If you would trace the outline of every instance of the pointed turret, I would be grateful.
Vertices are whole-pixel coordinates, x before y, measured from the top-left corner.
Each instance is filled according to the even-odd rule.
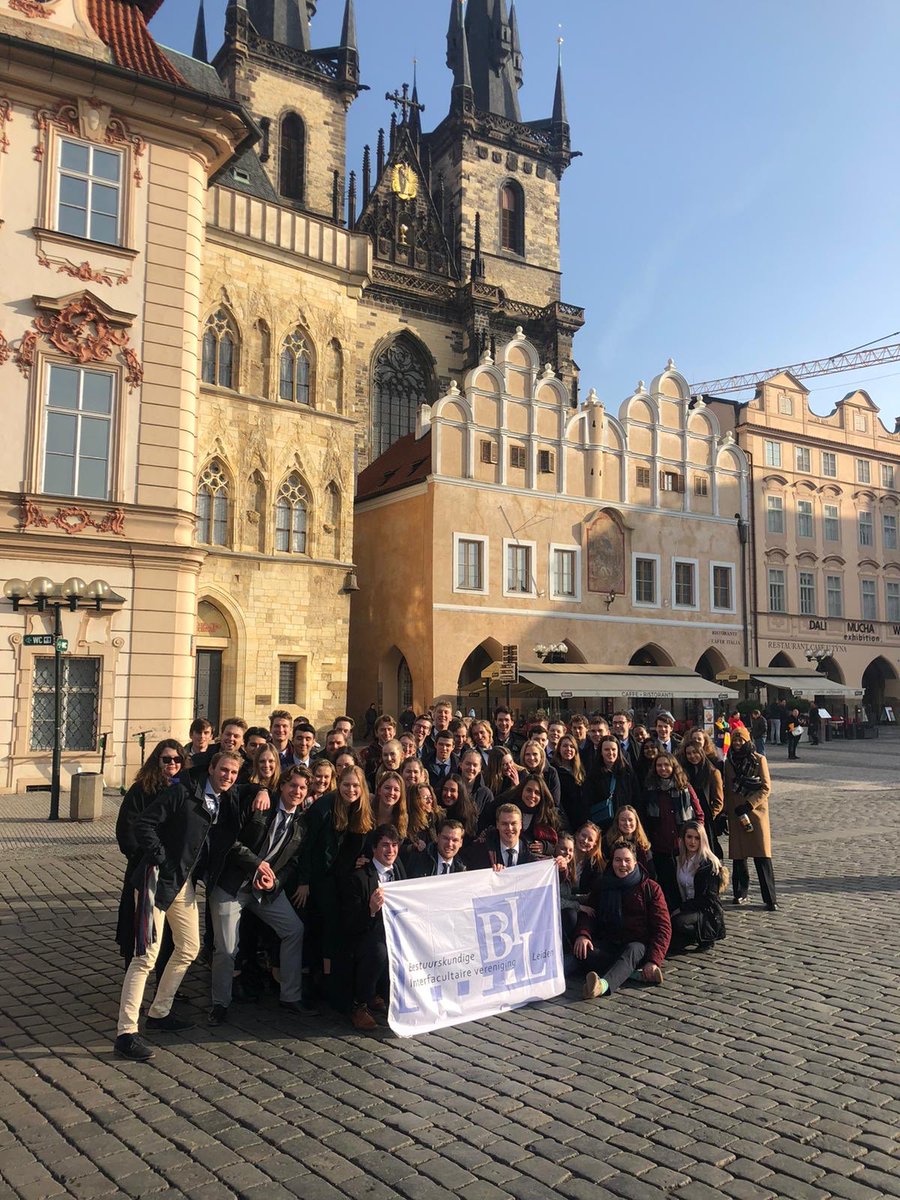
[[[516,85],[521,88],[523,81],[523,59],[516,11],[515,0],[512,0],[509,16],[509,21],[511,37],[512,65]]]
[[[343,18],[340,44],[342,49],[358,51],[355,9],[354,0],[346,0]]]
[[[193,58],[204,63],[208,62],[208,54],[207,37],[204,6],[204,0],[200,0],[194,37],[192,52]]]
[[[315,4],[307,0],[257,0],[248,0],[246,5],[250,21],[260,36],[271,42],[299,50],[310,51],[310,40],[309,25],[310,17],[315,11]]]
[[[473,108],[473,96],[470,63],[467,38],[463,14],[462,0],[451,0],[451,7],[447,38],[447,65],[454,77],[451,108],[458,113]]]
[[[342,24],[341,37],[339,49],[339,77],[343,83],[358,85],[359,81],[359,60],[354,0],[346,0]]]
[[[422,133],[421,118],[421,106],[419,103],[417,87],[417,65],[414,59],[413,83],[411,97],[412,105],[409,111],[408,123],[410,135],[413,141],[417,146],[421,140]]]
[[[568,121],[562,69],[562,37],[559,42],[558,65],[551,122],[554,128],[568,127]]]
[[[476,109],[521,123],[521,115],[518,100],[518,89],[521,83],[521,71],[517,72],[514,66],[513,33],[505,0],[469,0],[464,19],[465,31],[468,43],[471,74]]]

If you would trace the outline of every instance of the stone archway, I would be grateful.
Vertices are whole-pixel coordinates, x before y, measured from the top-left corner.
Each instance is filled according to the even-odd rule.
[[[641,647],[633,653],[628,663],[629,666],[646,667],[671,667],[676,665],[670,655],[655,643],[648,643]]]
[[[886,695],[886,681],[898,679],[897,671],[890,662],[882,656],[878,656],[870,662],[863,673],[861,685],[864,690],[863,704],[869,714],[871,720],[877,722],[881,717],[885,704],[893,702],[896,697]],[[899,689],[890,689],[895,692]]]
[[[724,657],[717,649],[710,647],[700,657],[694,667],[694,671],[709,682],[716,682],[718,674],[726,670],[729,665]]]
[[[793,668],[795,665],[789,656],[783,652],[778,652],[771,660],[767,666],[777,668]]]

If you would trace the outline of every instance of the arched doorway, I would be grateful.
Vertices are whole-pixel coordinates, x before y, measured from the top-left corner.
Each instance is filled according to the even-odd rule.
[[[792,661],[789,656],[782,652],[780,652],[773,657],[768,665],[774,668],[793,668],[795,664]]]
[[[886,689],[886,681],[898,679],[897,670],[882,656],[878,656],[870,662],[863,673],[861,685],[864,690],[863,704],[871,720],[875,722],[880,720],[885,704],[893,704],[897,696],[885,694],[888,690],[893,693],[898,692],[896,688]]]
[[[500,659],[502,652],[502,645],[494,639],[490,638],[477,645],[465,659],[459,671],[457,683],[457,706],[466,712],[472,707],[484,717],[489,717],[491,707],[506,695],[501,684],[492,685],[489,699],[483,676],[485,670]]]
[[[845,682],[844,674],[841,668],[832,656],[828,656],[821,661],[817,668],[818,673],[823,674],[826,678],[835,683],[844,684]]]
[[[198,604],[195,632],[195,672],[193,718],[205,717],[218,732],[224,709],[236,705],[235,680],[236,639],[233,625],[223,608],[209,598],[202,598]]]
[[[397,680],[398,699],[397,704],[397,717],[402,712],[412,707],[413,699],[413,683],[412,676],[405,657],[402,657],[398,667]]]
[[[716,682],[717,675],[726,670],[728,665],[722,654],[714,648],[708,648],[694,666],[694,671],[703,678],[711,682]]]
[[[657,666],[662,667],[670,667],[675,665],[671,657],[657,644],[649,643],[634,652],[629,660],[628,666],[645,667]]]
[[[396,719],[406,706],[404,697],[408,694],[410,704],[412,700],[412,677],[405,657],[395,644],[382,657],[379,666],[377,685],[377,706],[380,712],[391,715]]]
[[[587,659],[583,653],[571,639],[569,637],[562,639],[567,648],[565,659],[566,663],[581,664],[587,663]]]

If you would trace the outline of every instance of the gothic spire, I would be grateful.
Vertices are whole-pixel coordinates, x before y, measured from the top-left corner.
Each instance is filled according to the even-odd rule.
[[[358,51],[356,21],[354,0],[346,0],[343,18],[340,44],[342,49]]]
[[[250,21],[260,36],[272,42],[292,48],[309,51],[310,47],[309,18],[315,13],[315,0],[250,0],[245,0]]]
[[[411,97],[412,105],[409,111],[408,125],[410,136],[415,144],[418,146],[422,135],[422,129],[417,87],[417,64],[415,59],[413,62],[413,80]]]
[[[451,0],[450,18],[447,35],[447,66],[453,73],[454,78],[453,89],[453,108],[457,110],[472,107],[472,85],[469,52],[463,13],[462,0]]]
[[[515,0],[512,0],[509,15],[509,22],[510,28],[513,72],[517,87],[521,87],[523,83],[523,59],[516,11]]]
[[[464,23],[468,46],[475,106],[480,111],[496,114],[521,123],[517,92],[521,82],[521,71],[514,66],[513,31],[505,0],[469,0],[466,10]]]
[[[560,36],[558,40],[559,49],[558,54],[558,63],[552,117],[552,125],[557,126],[568,126],[567,112],[562,69],[562,46],[563,40]]]
[[[339,67],[341,82],[359,86],[359,59],[354,0],[346,0],[343,18],[339,51]]]
[[[204,5],[204,0],[200,0],[198,10],[192,53],[193,58],[204,63],[208,62],[208,55],[207,38]]]

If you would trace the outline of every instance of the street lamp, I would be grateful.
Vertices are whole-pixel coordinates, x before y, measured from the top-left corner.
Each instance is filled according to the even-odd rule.
[[[73,612],[79,608],[92,606],[99,612],[105,604],[124,604],[124,598],[113,591],[105,580],[97,579],[88,584],[78,577],[70,577],[62,583],[55,583],[46,576],[38,576],[28,582],[17,578],[11,579],[4,585],[4,595],[11,603],[15,613],[24,605],[33,605],[40,614],[50,608],[53,612],[53,635],[25,635],[25,645],[52,645],[54,650],[54,711],[50,809],[49,820],[59,820],[61,763],[62,687],[62,656],[68,649],[68,643],[63,639],[61,613],[64,607]]]
[[[564,641],[559,643],[547,645],[539,644],[533,647],[534,652],[544,664],[565,663],[568,647]]]

